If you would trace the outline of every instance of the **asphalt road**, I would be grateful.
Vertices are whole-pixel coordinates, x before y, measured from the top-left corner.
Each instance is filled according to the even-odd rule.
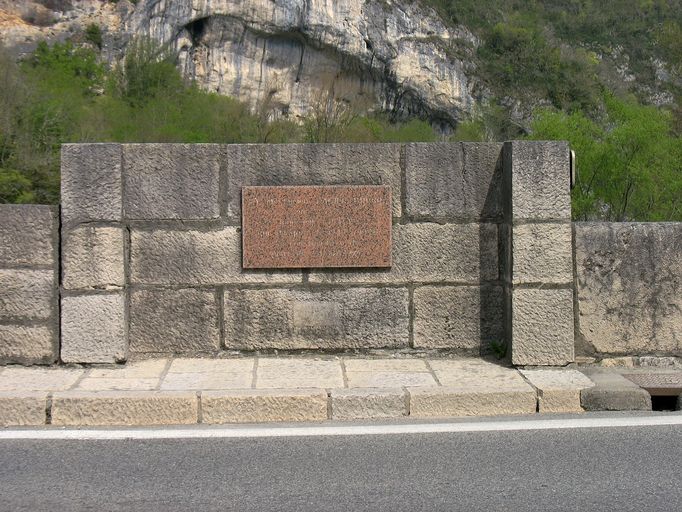
[[[122,510],[159,511],[353,511],[557,511],[682,511],[682,425],[537,430],[281,437],[88,440],[0,439],[0,509],[10,511]]]

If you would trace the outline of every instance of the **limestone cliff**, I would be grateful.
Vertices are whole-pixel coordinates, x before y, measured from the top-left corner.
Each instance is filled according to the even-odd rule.
[[[410,0],[140,0],[134,5],[126,0],[115,3],[93,0],[4,2],[0,0],[0,11],[16,22],[3,28],[2,38],[8,45],[30,50],[31,43],[40,38],[64,39],[89,23],[98,23],[105,31],[105,55],[116,58],[133,36],[148,36],[172,46],[179,54],[182,71],[206,89],[243,100],[255,108],[265,108],[272,115],[293,118],[303,117],[331,100],[389,112],[399,118],[415,115],[426,117],[445,128],[452,126],[474,106],[474,90],[467,55],[477,44],[476,38],[464,27],[447,27],[435,13]],[[63,5],[63,12],[53,12],[54,22],[45,27],[27,24],[18,17],[31,9],[43,14],[46,5]]]
[[[424,115],[437,122],[452,124],[473,106],[472,85],[466,75],[464,62],[453,55],[454,49],[474,46],[475,38],[464,28],[448,29],[434,13],[408,0],[145,0],[140,2],[125,26],[130,34],[144,34],[160,41],[171,43],[179,53],[184,72],[198,81],[204,88],[244,100],[253,106],[260,105],[286,116],[304,116],[330,97],[381,109],[399,115]]]

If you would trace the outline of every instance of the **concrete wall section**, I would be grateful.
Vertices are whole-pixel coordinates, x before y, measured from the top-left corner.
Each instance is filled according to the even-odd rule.
[[[576,349],[579,355],[602,357],[629,355],[671,355],[682,356],[682,223],[574,223],[577,282],[577,317]]]
[[[4,205],[0,206],[0,363],[47,364],[55,362],[58,357],[59,335],[58,281],[58,231],[59,221],[56,207],[32,205]]]

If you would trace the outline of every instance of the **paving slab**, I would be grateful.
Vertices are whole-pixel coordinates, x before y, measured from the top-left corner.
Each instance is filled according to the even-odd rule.
[[[349,388],[378,388],[410,386],[419,387],[433,387],[438,385],[431,373],[427,372],[400,372],[396,371],[360,372],[347,372],[346,373]]]
[[[163,390],[193,390],[248,389],[252,387],[253,379],[253,372],[229,373],[206,372],[178,373],[168,373],[164,378],[160,388]]]
[[[0,374],[0,391],[58,391],[70,389],[86,372],[82,369],[60,368],[9,367],[5,367]]]
[[[581,403],[581,391],[593,387],[594,383],[586,376],[577,370],[565,369],[541,369],[537,370],[520,370],[521,374],[538,390],[538,413],[565,413],[584,412]]]
[[[260,389],[279,388],[344,388],[343,374],[340,360],[320,360],[284,358],[279,359],[271,358],[259,358],[256,370],[256,388]]]

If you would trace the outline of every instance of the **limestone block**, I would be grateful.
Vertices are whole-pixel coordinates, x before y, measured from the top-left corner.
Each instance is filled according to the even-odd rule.
[[[332,419],[341,420],[396,418],[407,416],[406,393],[400,388],[390,389],[355,388],[357,389],[335,389],[331,391],[332,413]]]
[[[501,286],[425,286],[416,288],[414,292],[414,346],[420,348],[449,348],[467,350],[479,353],[482,346],[487,346],[490,341],[501,341],[504,337],[503,308],[503,295]]]
[[[502,214],[501,193],[501,156],[502,144],[496,143],[413,143],[405,146],[406,186],[406,203],[407,215],[413,218],[466,219],[493,218],[498,217]]]
[[[392,236],[392,267],[388,269],[378,269],[367,271],[352,269],[321,270],[310,272],[310,282],[321,283],[359,283],[464,282],[476,284],[483,280],[495,280],[499,277],[498,254],[498,233],[496,224],[453,224],[441,225],[433,223],[413,223],[404,225],[394,225]]]
[[[228,185],[227,190],[227,205],[228,219],[233,222],[239,222],[241,213],[241,187],[248,185],[387,185],[392,187],[393,216],[401,216],[401,189],[400,144],[236,144],[225,146]]]
[[[0,325],[0,362],[26,364],[47,364],[55,362],[58,356],[58,343],[56,326],[22,325]]]
[[[564,284],[573,282],[572,229],[570,223],[557,224],[553,223],[542,223],[538,224],[521,224],[513,227],[513,265],[512,280],[514,284],[529,283],[545,283]]]
[[[104,227],[82,226],[69,232],[63,237],[62,256],[62,284],[65,289],[113,289],[123,287],[125,283],[124,268],[124,232],[122,228],[114,227]]]
[[[57,227],[57,207],[36,205],[22,205],[0,204],[0,266],[17,265],[52,266],[54,262],[55,238]]]
[[[9,392],[0,392],[0,427],[15,426],[33,426],[44,425],[46,422],[46,415],[47,393]]]
[[[530,387],[523,391],[482,391],[443,387],[441,388],[408,388],[410,399],[410,416],[417,417],[445,417],[532,414],[536,412],[536,394]]]
[[[117,425],[123,426],[150,425],[195,424],[198,418],[198,402],[195,392],[123,391],[68,391],[54,394],[52,401],[52,424],[67,426],[94,426]]]
[[[490,361],[479,358],[461,358],[457,359],[432,359],[428,361],[440,384],[452,390],[457,389],[468,392],[479,392],[484,393],[501,391],[517,391],[526,392],[533,389],[524,379],[516,369],[504,366],[500,361]]]
[[[327,420],[327,393],[323,390],[313,390],[297,389],[293,390],[262,390],[210,391],[202,392],[201,398],[202,410],[202,422],[210,424],[235,423],[280,422],[299,422],[322,421]]]
[[[64,224],[97,220],[104,221],[120,221],[122,211],[121,146],[117,144],[63,144],[61,151],[61,213]]]
[[[579,322],[578,345],[582,350],[607,355],[636,355],[653,354],[682,356],[682,223],[575,223],[577,284]]]
[[[123,171],[125,196],[123,202],[126,219],[213,219],[220,215],[219,200],[220,146],[212,144],[124,144],[123,149],[123,159],[125,163]]]
[[[573,294],[571,289],[514,289],[512,297],[512,363],[518,365],[564,365],[574,360],[574,337]]]
[[[200,352],[205,351],[214,352],[220,348],[220,329],[218,315],[219,307],[217,293],[212,290],[182,289],[177,290],[135,290],[130,293],[130,325],[129,340],[131,352],[156,352],[167,353]]]
[[[46,320],[52,317],[56,296],[56,286],[54,282],[54,270],[0,269],[0,319],[7,320]]]
[[[224,301],[225,346],[229,348],[255,350],[263,348],[284,348],[288,349],[311,348],[358,348],[405,347],[408,343],[408,293],[406,289],[390,288],[357,288],[314,291],[269,289],[265,290],[225,290]]]
[[[271,283],[293,283],[302,281],[301,271],[285,271],[241,270],[241,233],[237,227],[227,227],[221,230],[213,231],[185,230],[186,231],[160,229],[151,231],[133,230],[131,234],[131,284],[164,284],[181,285]]]
[[[510,196],[513,220],[571,220],[570,184],[570,151],[567,143],[559,141],[511,141],[504,144],[506,190]]]
[[[547,370],[521,370],[521,372],[538,391],[538,404],[540,413],[567,413],[582,412],[581,401],[581,391],[594,386],[593,382],[581,372],[567,369],[553,370]]]
[[[417,387],[426,387],[438,385],[430,372],[389,371],[375,370],[377,371],[363,371],[361,372],[347,371],[348,388],[390,388],[410,386]]]
[[[121,293],[107,294],[68,296],[62,298],[61,317],[61,360],[68,363],[111,363],[125,360],[127,352],[127,334],[124,295]]]

